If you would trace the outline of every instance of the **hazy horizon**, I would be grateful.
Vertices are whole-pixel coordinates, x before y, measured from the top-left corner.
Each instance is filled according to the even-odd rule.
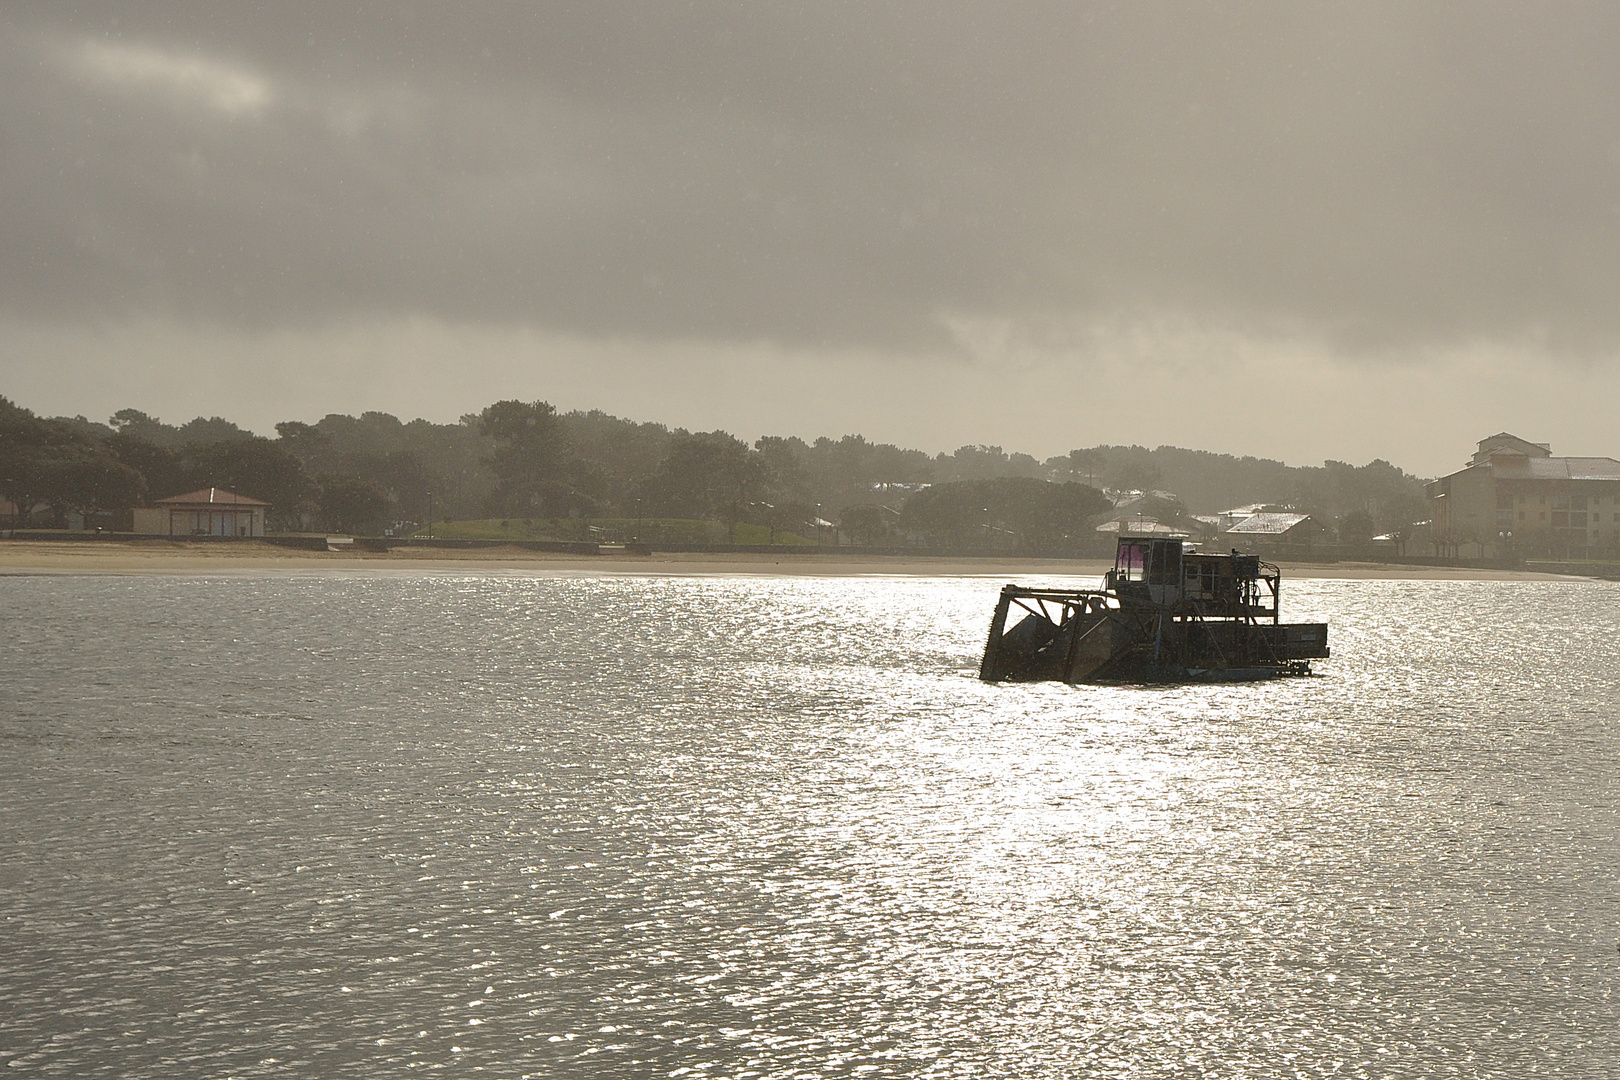
[[[29,6],[0,16],[0,231],[0,392],[37,411],[103,417],[130,406],[175,422],[216,414],[263,433],[279,420],[375,410],[443,423],[505,397],[742,435],[851,433],[932,452],[982,442],[1045,457],[1097,443],[1171,445],[1306,464],[1383,458],[1424,476],[1455,470],[1480,438],[1504,429],[1570,454],[1620,454],[1610,402],[1620,399],[1619,204],[1616,200],[1619,12],[1594,3],[1545,11],[1509,5],[1212,6],[703,5],[681,10],[519,5],[253,8],[158,4]]]
[[[1032,454],[1021,446],[977,442],[938,447],[885,443],[906,451],[919,450],[932,457],[949,457],[957,451],[972,448],[999,449],[1009,456],[1027,454],[1043,465],[1067,453],[1043,455]],[[272,439],[280,438],[273,424],[261,430],[240,423],[232,417],[218,414],[199,414],[195,416],[164,416],[147,413],[151,420],[179,429],[194,421],[224,420],[251,435]],[[802,439],[805,443],[813,443],[822,438],[837,440],[847,437],[861,437],[872,443],[878,442],[860,431],[837,432],[776,432],[766,431],[746,433],[728,431],[724,433],[742,438],[745,443],[752,444],[759,439],[774,436]],[[356,418],[368,413],[389,414],[405,426],[419,421],[442,425],[453,424],[477,418],[477,411],[444,422],[424,417],[395,415],[383,410],[361,410],[351,413],[326,412],[321,414],[287,417],[282,419],[314,425],[334,414]],[[1069,447],[1069,450],[1089,451],[1104,446],[1122,448],[1139,446],[1148,450],[1171,449],[1221,455],[1226,452],[1206,448],[1162,443],[1147,445],[1137,441]],[[43,417],[74,419],[110,426],[111,416],[91,416],[81,410],[56,413],[33,412]],[[1324,465],[1325,461],[1311,462],[1286,461],[1264,455],[1227,455],[1236,458],[1248,457],[1264,461],[1275,461],[1291,468],[1312,468]],[[618,416],[614,418],[637,424],[660,424],[671,430],[681,429],[680,425],[667,423],[655,416]],[[557,411],[573,414],[609,413],[605,410],[581,409]],[[1425,479],[1433,478],[1404,469],[1409,475]],[[29,408],[27,402],[16,402],[24,408]],[[1400,469],[1400,461],[1388,461]],[[1351,462],[1360,467],[1370,462]]]

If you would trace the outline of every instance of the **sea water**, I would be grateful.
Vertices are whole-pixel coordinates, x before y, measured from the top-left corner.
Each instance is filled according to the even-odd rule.
[[[413,1068],[503,1076],[878,1077],[1613,1077],[1620,1074],[1620,647],[1620,585],[1585,582],[1285,581],[1285,617],[1330,622],[1333,656],[1310,678],[1234,686],[1086,687],[981,684],[974,675],[1000,581],[979,578],[567,577],[450,574],[0,577],[0,1059],[19,1076],[380,1077]]]

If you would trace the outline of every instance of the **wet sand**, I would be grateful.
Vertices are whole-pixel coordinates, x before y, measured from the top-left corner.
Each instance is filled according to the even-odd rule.
[[[596,556],[544,553],[509,547],[470,549],[398,549],[385,553],[307,551],[254,542],[205,544],[155,541],[0,541],[0,574],[157,574],[183,576],[283,573],[374,572],[496,573],[530,576],[655,575],[936,576],[1013,577],[1099,577],[1110,565],[1109,561],[995,557],[954,557],[871,555],[862,553],[770,554],[657,553],[645,556],[616,552]],[[1283,563],[1284,576],[1297,579],[1510,580],[1571,580],[1569,576],[1526,572],[1345,562],[1333,564]]]

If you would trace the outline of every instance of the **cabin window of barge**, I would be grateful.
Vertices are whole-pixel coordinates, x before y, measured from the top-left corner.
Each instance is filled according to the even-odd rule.
[[[1182,545],[1180,540],[1153,541],[1149,569],[1149,583],[1157,585],[1180,585],[1182,569]]]
[[[1144,543],[1121,543],[1118,548],[1116,562],[1116,577],[1129,581],[1144,581],[1146,577],[1148,545]]]

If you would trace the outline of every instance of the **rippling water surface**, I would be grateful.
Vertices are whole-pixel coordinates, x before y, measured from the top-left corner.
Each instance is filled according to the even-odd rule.
[[[1620,747],[1620,586],[1574,582],[1285,582],[1286,614],[1331,620],[1334,655],[1315,678],[1257,685],[1155,689],[980,685],[974,671],[999,582],[980,579],[532,578],[488,576],[0,577],[0,1060],[22,1073],[69,1076],[381,1076],[415,1068],[514,1076],[1573,1076],[1620,1076],[1620,852],[1616,773]]]

